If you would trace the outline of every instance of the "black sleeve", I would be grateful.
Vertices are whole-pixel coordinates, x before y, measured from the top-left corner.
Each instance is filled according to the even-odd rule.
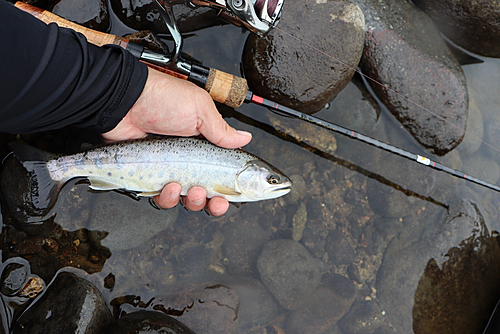
[[[138,61],[128,52],[116,46],[97,47],[87,42],[84,36],[71,30],[59,27],[55,24],[47,25],[3,0],[0,0],[0,132],[15,133],[30,133],[61,128],[68,125],[89,128],[102,133],[111,130],[127,113],[141,93],[147,78],[147,67]]]

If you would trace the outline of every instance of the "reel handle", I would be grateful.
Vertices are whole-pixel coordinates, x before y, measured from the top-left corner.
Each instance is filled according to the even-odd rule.
[[[50,12],[19,1],[15,3],[16,7],[32,15],[47,24],[54,23],[61,27],[72,29],[84,35],[89,43],[99,46],[110,44],[117,45],[129,51],[149,67],[172,76],[193,82],[208,92],[213,100],[224,104],[230,107],[235,108],[239,107],[246,99],[248,91],[248,87],[246,79],[236,76],[214,69],[194,64],[191,64],[191,72],[187,75],[175,71],[165,66],[154,64],[141,59],[141,54],[149,52],[138,45],[122,37],[93,30],[67,20]]]

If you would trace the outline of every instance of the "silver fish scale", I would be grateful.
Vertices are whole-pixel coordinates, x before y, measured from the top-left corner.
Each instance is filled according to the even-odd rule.
[[[161,190],[166,183],[176,182],[182,185],[182,195],[186,194],[188,189],[193,186],[201,186],[207,190],[207,197],[218,195],[211,190],[216,184],[235,189],[237,175],[249,161],[260,159],[250,154],[239,150],[229,150],[218,147],[204,140],[192,138],[163,138],[124,142],[100,147],[85,152],[58,158],[48,162],[47,167],[51,176],[54,180],[64,182],[75,177],[87,177],[90,181],[97,180],[112,184],[119,188],[140,192],[156,192]]]

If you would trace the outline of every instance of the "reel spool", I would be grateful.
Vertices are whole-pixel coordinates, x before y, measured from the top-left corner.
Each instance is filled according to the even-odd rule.
[[[208,6],[219,10],[218,16],[223,19],[235,25],[244,27],[260,36],[264,35],[277,25],[281,17],[284,1],[285,0],[201,0],[193,0],[189,3],[194,6]]]

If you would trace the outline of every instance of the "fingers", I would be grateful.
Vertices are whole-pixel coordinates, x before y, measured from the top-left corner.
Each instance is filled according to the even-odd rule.
[[[200,114],[201,123],[198,127],[198,131],[209,141],[221,147],[230,149],[239,148],[249,143],[253,136],[249,132],[243,131],[239,131],[230,126],[222,117],[213,104],[213,102],[210,103],[206,104],[205,112]]]
[[[203,188],[197,187],[192,187],[188,192],[186,197],[182,197],[183,204],[188,210],[195,211],[199,211],[206,207],[209,213],[214,216],[220,216],[226,213],[229,207],[229,202],[221,197],[214,197],[207,202],[206,196],[206,192]],[[176,183],[170,183],[164,187],[160,195],[153,197],[156,204],[162,208],[166,209],[175,207],[179,202],[181,190],[181,186]]]

